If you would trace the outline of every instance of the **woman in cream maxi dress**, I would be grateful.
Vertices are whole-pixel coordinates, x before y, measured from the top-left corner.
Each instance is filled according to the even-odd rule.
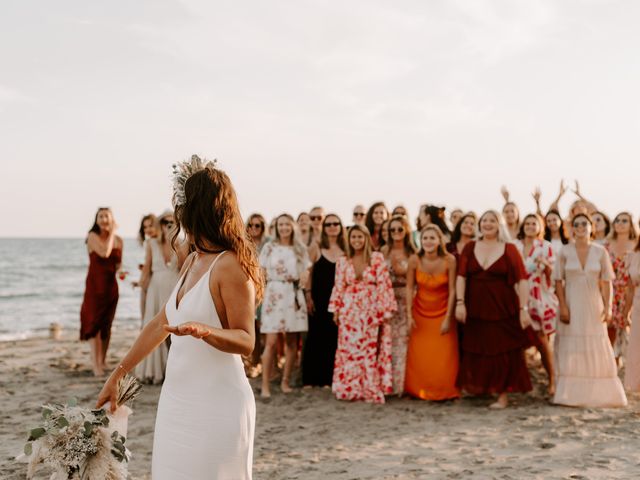
[[[603,321],[604,304],[600,290],[600,281],[611,282],[614,276],[610,260],[605,248],[595,243],[591,243],[583,269],[574,244],[567,244],[562,249],[557,262],[554,276],[557,281],[564,281],[565,296],[570,315],[569,325],[558,321],[555,342],[556,390],[553,402],[561,405],[591,407],[618,407],[627,405],[627,400],[621,383],[617,375],[617,369],[612,348],[608,338],[606,325]]]

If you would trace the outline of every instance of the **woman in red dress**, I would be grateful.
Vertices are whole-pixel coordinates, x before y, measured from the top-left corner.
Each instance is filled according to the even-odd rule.
[[[80,314],[81,325],[80,334],[80,340],[88,340],[91,347],[91,356],[93,371],[96,376],[102,376],[105,368],[105,360],[110,338],[110,332],[119,296],[116,274],[121,264],[123,245],[122,239],[115,234],[116,226],[111,210],[107,208],[99,208],[93,225],[88,234],[86,241],[89,257],[89,268],[86,281],[86,287]]]
[[[505,408],[508,403],[507,392],[527,392],[532,388],[523,350],[529,345],[524,329],[531,323],[528,311],[528,287],[527,276],[522,258],[515,245],[509,242],[504,221],[498,212],[491,210],[480,216],[478,240],[467,243],[460,256],[456,286],[456,319],[464,325],[461,360],[457,383],[460,388],[471,394],[498,394],[498,400],[490,406],[494,408]]]

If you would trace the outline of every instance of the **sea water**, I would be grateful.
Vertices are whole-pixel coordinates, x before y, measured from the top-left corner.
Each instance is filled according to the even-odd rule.
[[[64,334],[75,332],[79,335],[80,315],[89,260],[84,238],[70,239],[0,239],[0,341],[48,335],[50,323],[61,324]],[[119,299],[113,327],[137,329],[141,327],[139,288],[133,288],[132,283],[140,278],[139,264],[144,260],[144,249],[133,239],[124,239],[122,270],[130,272],[125,280],[119,280]]]

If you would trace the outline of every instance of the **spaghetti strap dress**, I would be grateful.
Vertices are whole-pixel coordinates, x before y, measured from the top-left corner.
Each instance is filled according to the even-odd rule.
[[[334,284],[336,265],[321,254],[319,259],[315,262],[311,273],[312,277],[311,296],[313,300],[314,312],[309,318],[309,327],[303,351],[302,366],[303,385],[318,386],[332,386],[334,363],[338,340],[338,328],[333,319],[333,314],[328,311],[329,301]]]
[[[255,402],[252,390],[246,377],[240,355],[223,352],[194,337],[174,335],[168,357],[165,380],[162,387],[156,420],[152,459],[152,480],[244,480],[252,478],[252,466],[255,413]],[[174,289],[166,305],[166,314],[169,325],[175,326],[188,321],[201,322],[217,328],[222,328],[209,288],[209,278],[218,259],[222,256],[224,252],[217,256],[208,271],[191,289],[185,292],[180,303],[176,304],[178,290],[184,280],[184,275]]]
[[[119,297],[118,283],[116,277],[117,269],[122,260],[122,249],[113,248],[109,257],[103,258],[93,251],[89,255],[89,265],[83,301],[80,314],[81,325],[80,332],[80,340],[87,340],[99,334],[102,340],[110,339],[111,326],[114,318]]]

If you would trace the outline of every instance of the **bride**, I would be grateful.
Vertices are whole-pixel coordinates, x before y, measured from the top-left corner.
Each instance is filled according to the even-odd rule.
[[[240,355],[249,355],[254,347],[254,314],[256,297],[260,298],[263,288],[262,274],[252,246],[246,235],[233,187],[227,175],[216,168],[214,162],[206,162],[194,155],[191,160],[174,166],[174,187],[173,200],[178,227],[176,237],[182,228],[195,251],[185,261],[179,280],[164,308],[144,328],[131,348],[107,380],[97,400],[97,408],[110,401],[112,412],[116,407],[117,382],[169,336],[173,334],[164,383],[159,400],[153,445],[152,476],[154,480],[175,479],[251,479],[255,412],[254,396],[244,372]]]

